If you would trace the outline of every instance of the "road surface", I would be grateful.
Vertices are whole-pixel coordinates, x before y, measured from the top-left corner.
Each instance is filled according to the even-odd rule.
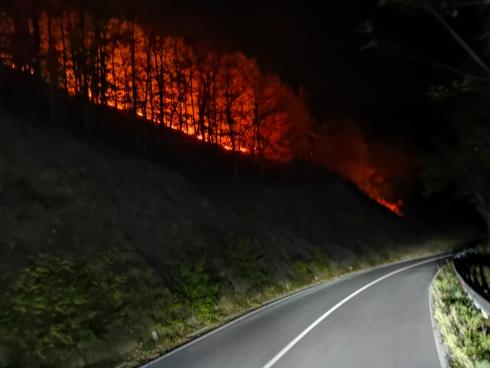
[[[431,322],[428,288],[441,260],[426,259],[406,262],[349,275],[336,281],[319,286],[266,307],[242,318],[148,364],[144,368],[219,368],[223,367],[242,368],[331,368],[373,367],[380,368],[429,368],[441,366],[438,355]]]

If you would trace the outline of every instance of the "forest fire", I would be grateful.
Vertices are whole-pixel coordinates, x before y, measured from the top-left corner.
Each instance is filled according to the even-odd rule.
[[[369,163],[365,163],[365,165],[360,172],[354,173],[350,173],[349,177],[359,188],[361,190],[371,198],[400,217],[403,217],[402,207],[403,209],[403,201],[399,200],[390,200],[383,196],[380,189],[389,182],[387,173],[377,168],[369,167]]]
[[[399,200],[389,200],[382,196],[379,189],[382,185],[380,182],[379,186],[375,186],[376,180],[376,175],[366,176],[360,176],[355,174],[345,175],[348,179],[352,180],[357,187],[372,199],[378,203],[391,211],[400,217],[403,217],[403,201]]]
[[[286,161],[299,155],[305,140],[311,119],[303,98],[275,76],[262,74],[255,61],[239,53],[218,53],[203,44],[192,45],[177,37],[164,37],[133,20],[105,19],[94,16],[83,10],[71,9],[54,15],[44,11],[38,13],[37,18],[27,21],[2,14],[0,28],[1,60],[8,66],[38,76],[72,96],[81,97],[97,105],[111,107],[140,117],[156,125],[163,125],[232,151],[248,152],[277,160]],[[20,39],[27,41],[20,45],[13,42]]]
[[[366,139],[358,124],[349,119],[339,119],[321,127],[312,135],[316,143],[312,148],[312,159],[321,165],[327,167],[353,183],[362,191],[372,199],[399,216],[403,216],[403,202],[397,198],[398,189],[410,180],[413,164],[412,160],[401,152],[389,146],[373,142],[367,143]]]
[[[176,36],[162,36],[151,27],[139,23],[133,19],[105,18],[77,8],[68,8],[54,12],[50,10],[28,11],[21,9],[9,14],[0,12],[0,59],[6,66],[36,76],[55,88],[94,104],[119,110],[140,118],[155,126],[164,126],[190,135],[199,140],[217,145],[228,151],[245,153],[273,160],[286,161],[296,158],[309,158],[312,152],[310,134],[313,122],[303,95],[296,92],[276,76],[262,73],[256,62],[239,52],[219,53],[203,43],[192,44]],[[339,170],[370,197],[396,214],[401,215],[401,202],[387,200],[370,184],[369,177],[354,175],[348,170]]]
[[[375,198],[377,202],[384,206],[396,214],[401,217],[403,217],[403,213],[401,208],[403,205],[403,201],[399,200],[396,202],[390,202],[381,198],[377,197],[379,198]]]

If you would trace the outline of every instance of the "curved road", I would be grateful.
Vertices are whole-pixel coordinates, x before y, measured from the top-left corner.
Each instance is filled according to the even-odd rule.
[[[318,368],[368,367],[385,368],[425,368],[440,367],[431,321],[428,288],[438,266],[437,258],[410,261],[352,274],[335,281],[324,284],[287,298],[247,315],[168,354],[144,366],[148,368],[178,367],[183,368],[219,368],[223,367],[244,368]]]

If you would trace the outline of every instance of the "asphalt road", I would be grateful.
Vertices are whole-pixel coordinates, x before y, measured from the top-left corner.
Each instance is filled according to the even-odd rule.
[[[218,368],[222,367],[245,368],[299,368],[333,367],[420,368],[440,367],[431,321],[428,288],[437,268],[437,260],[430,259],[407,262],[349,275],[341,279],[314,288],[259,310],[162,357],[148,364],[146,368],[178,367],[183,368]]]

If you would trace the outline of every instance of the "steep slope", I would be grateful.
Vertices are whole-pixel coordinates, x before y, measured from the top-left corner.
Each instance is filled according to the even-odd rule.
[[[106,319],[88,320],[86,328],[92,332],[94,321],[107,323],[107,328],[77,342],[46,350],[44,356],[26,353],[18,364],[36,366],[42,360],[58,367],[62,351],[65,366],[98,364],[103,367],[124,358],[139,360],[186,340],[193,331],[214,325],[232,315],[297,287],[366,265],[380,263],[407,255],[447,249],[470,233],[464,231],[451,234],[452,242],[445,241],[449,237],[397,216],[370,200],[352,185],[329,173],[306,165],[277,170],[263,179],[244,176],[238,181],[231,175],[205,175],[203,168],[180,170],[139,158],[131,157],[116,150],[87,143],[64,130],[56,128],[39,128],[0,112],[0,273],[3,280],[0,292],[9,291],[0,306],[10,323],[2,332],[7,332],[26,315],[7,312],[24,288],[35,287],[17,275],[33,274],[41,253],[51,258],[51,263],[71,259],[75,270],[83,270],[86,279],[97,279],[99,274],[86,266],[116,255],[117,260],[100,265],[107,277],[124,277],[117,285],[128,302],[116,311],[108,311]],[[2,360],[9,361],[22,344],[0,332],[0,345],[7,346]],[[56,277],[57,264],[46,276],[34,278],[32,282],[43,283]],[[149,293],[144,288],[165,290],[163,294],[133,303]],[[33,338],[36,342],[42,337],[31,320]],[[130,278],[127,272],[136,270],[146,276]],[[134,328],[115,323],[131,319]],[[117,314],[123,309],[129,311],[124,315]],[[87,290],[94,291],[92,283]]]

